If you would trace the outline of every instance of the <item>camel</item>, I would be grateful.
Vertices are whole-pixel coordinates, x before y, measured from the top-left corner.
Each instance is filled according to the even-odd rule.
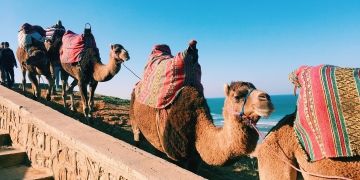
[[[79,91],[81,99],[83,106],[83,113],[86,118],[90,118],[93,110],[94,102],[94,93],[97,86],[98,82],[105,82],[110,80],[119,72],[121,68],[121,64],[126,61],[130,58],[128,53],[121,44],[115,44],[111,45],[109,62],[107,65],[103,64],[99,58],[98,54],[97,49],[93,48],[89,48],[85,49],[82,56],[82,60],[75,64],[71,63],[61,63],[62,71],[61,69],[62,90],[62,94],[65,108],[67,107],[66,103],[66,99],[67,93],[65,84],[67,84],[68,77],[71,76],[78,83]],[[74,92],[70,91],[71,109],[74,110],[74,104],[73,93]],[[87,85],[89,85],[90,97],[88,99]],[[60,47],[60,55],[62,50]]]
[[[342,158],[327,158],[313,162],[309,162],[306,157],[305,153],[298,142],[295,132],[293,128],[296,113],[293,113],[284,117],[270,132],[263,141],[256,149],[256,155],[258,159],[259,171],[260,179],[274,180],[277,179],[297,179],[297,173],[295,169],[289,166],[289,164],[301,169],[302,171],[323,176],[336,176],[338,180],[341,177],[352,179],[360,179],[360,157]],[[323,179],[306,173],[302,173],[303,179]]]
[[[29,57],[29,55],[24,48],[20,47],[17,48],[16,55],[18,60],[21,67],[22,75],[22,85],[23,91],[25,91],[26,79],[26,73],[28,70],[28,78],[30,79],[32,86],[33,94],[33,98],[35,99],[40,97],[41,91],[39,85],[39,83],[36,76],[39,75],[44,75],[46,78],[49,84],[46,96],[46,99],[49,100],[51,99],[52,90],[54,85],[54,80],[51,74],[50,67],[50,65],[45,49],[37,47],[38,46],[31,46],[30,50],[34,56]],[[28,64],[26,63],[29,61],[37,62],[36,63]]]
[[[64,35],[64,31],[62,31],[56,30],[54,33],[53,38],[44,42],[45,47],[47,51],[47,54],[49,58],[50,62],[50,66],[51,74],[54,80],[55,80],[55,67],[56,65],[60,65],[60,53],[59,55],[60,48],[62,44],[62,36]],[[55,94],[56,92],[55,85],[53,88],[53,93]]]
[[[225,96],[226,96],[223,109],[224,123],[224,127],[216,127],[213,123],[209,108],[203,93],[191,86],[185,86],[178,95],[172,104],[165,108],[168,113],[163,133],[158,132],[157,122],[156,117],[159,110],[138,102],[135,98],[135,93],[133,92],[130,105],[130,119],[134,136],[135,144],[139,143],[141,134],[158,150],[164,153],[170,158],[189,170],[196,171],[198,165],[202,161],[210,165],[222,165],[237,157],[249,154],[254,150],[258,140],[258,135],[255,130],[250,126],[250,122],[255,125],[261,116],[269,116],[274,111],[269,95],[262,91],[256,89],[252,83],[238,81],[224,86]],[[239,115],[243,109],[244,115]]]

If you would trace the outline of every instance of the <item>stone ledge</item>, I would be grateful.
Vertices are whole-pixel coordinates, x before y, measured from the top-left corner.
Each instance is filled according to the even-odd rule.
[[[63,177],[72,179],[80,178],[99,179],[97,178],[118,179],[204,179],[192,173],[164,160],[90,127],[85,125],[46,106],[23,96],[0,85],[0,129],[9,131],[14,146],[24,147],[34,167],[45,167],[52,170],[56,179]]]

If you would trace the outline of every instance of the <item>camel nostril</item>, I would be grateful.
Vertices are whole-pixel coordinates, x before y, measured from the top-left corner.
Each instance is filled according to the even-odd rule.
[[[259,94],[258,98],[260,99],[258,100],[265,101],[270,101],[270,96],[269,95],[265,93],[260,93],[262,94]]]

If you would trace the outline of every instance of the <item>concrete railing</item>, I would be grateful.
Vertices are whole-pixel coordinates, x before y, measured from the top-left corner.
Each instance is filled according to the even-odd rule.
[[[8,131],[13,142],[13,146],[25,149],[33,167],[46,167],[53,171],[55,179],[203,179],[203,178],[153,155],[83,124],[44,105],[6,88],[0,85],[0,129]]]

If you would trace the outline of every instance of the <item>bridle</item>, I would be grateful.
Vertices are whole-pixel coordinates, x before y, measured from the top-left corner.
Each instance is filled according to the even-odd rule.
[[[252,88],[248,90],[248,92],[244,98],[244,101],[242,109],[240,113],[239,114],[242,119],[245,114],[245,106],[248,99],[248,98],[255,89],[256,91],[256,88]]]

